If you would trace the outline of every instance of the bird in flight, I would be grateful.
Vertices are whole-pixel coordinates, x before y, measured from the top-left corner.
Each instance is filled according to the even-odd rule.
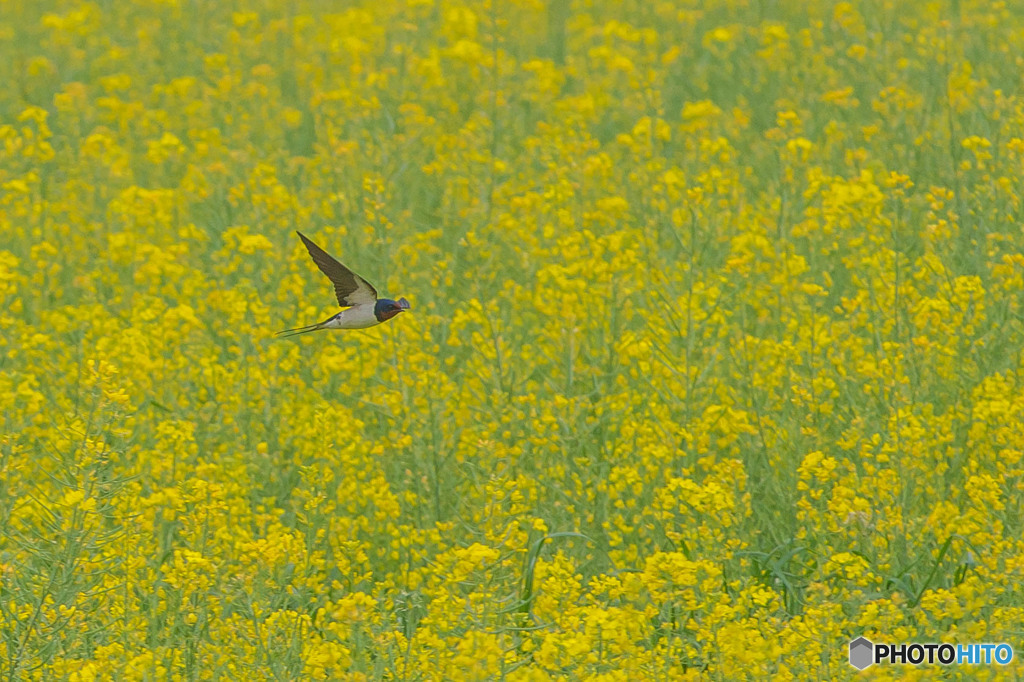
[[[339,305],[345,309],[326,320],[317,324],[280,331],[278,335],[291,336],[323,329],[360,329],[378,325],[411,308],[404,296],[397,301],[385,298],[378,298],[377,290],[364,279],[340,263],[300,232],[296,231],[316,265],[333,283]]]

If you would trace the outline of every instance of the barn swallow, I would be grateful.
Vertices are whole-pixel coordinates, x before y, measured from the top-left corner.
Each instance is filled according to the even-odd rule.
[[[364,279],[340,263],[301,233],[297,231],[317,267],[328,277],[333,284],[339,305],[345,309],[324,321],[313,325],[281,331],[278,335],[291,336],[323,329],[360,329],[378,325],[411,308],[404,296],[397,301],[385,298],[378,298],[377,290]]]

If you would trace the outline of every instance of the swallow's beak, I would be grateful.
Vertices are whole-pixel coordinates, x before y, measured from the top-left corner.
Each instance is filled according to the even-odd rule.
[[[397,302],[401,310],[402,311],[406,311],[411,308],[410,304],[406,298],[402,297]]]

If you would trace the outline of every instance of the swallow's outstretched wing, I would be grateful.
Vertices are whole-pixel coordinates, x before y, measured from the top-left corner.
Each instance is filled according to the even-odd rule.
[[[334,285],[335,291],[339,304],[343,307],[365,304],[373,304],[377,299],[377,293],[374,287],[361,277],[340,263],[301,233],[297,231],[313,260],[321,271],[329,278]]]

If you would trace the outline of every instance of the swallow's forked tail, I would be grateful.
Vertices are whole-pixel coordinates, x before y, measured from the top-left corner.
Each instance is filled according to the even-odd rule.
[[[322,328],[323,323],[318,323],[312,325],[296,328],[284,330],[276,333],[276,336],[284,338],[318,330]]]

